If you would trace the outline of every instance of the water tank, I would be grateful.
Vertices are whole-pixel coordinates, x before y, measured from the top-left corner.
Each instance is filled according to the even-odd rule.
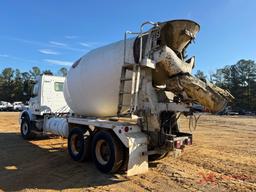
[[[61,118],[57,117],[59,118],[52,117],[54,118],[47,119],[47,121],[45,123],[44,131],[47,132],[48,132],[65,137],[68,137],[69,130],[68,127],[67,119],[63,118]]]

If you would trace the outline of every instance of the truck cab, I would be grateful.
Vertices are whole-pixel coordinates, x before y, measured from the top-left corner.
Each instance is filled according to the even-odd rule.
[[[63,89],[64,85],[65,77],[61,77],[57,76],[42,74],[44,75],[37,76],[32,89],[32,95],[29,101],[29,107],[21,112],[20,115],[21,134],[24,139],[32,138],[35,132],[43,132],[44,130],[45,120],[46,116],[53,116],[57,113],[69,113],[69,108],[66,103],[63,93]]]
[[[40,75],[42,76],[37,76],[36,79],[32,92],[32,96],[29,101],[29,109],[33,115],[43,115],[47,113],[56,113],[67,105],[63,95],[63,92],[65,77],[54,76],[50,75]]]

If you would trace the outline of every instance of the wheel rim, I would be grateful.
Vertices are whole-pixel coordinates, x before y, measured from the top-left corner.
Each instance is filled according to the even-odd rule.
[[[22,125],[22,131],[24,135],[27,135],[28,133],[29,127],[28,129],[28,125],[25,121]]]
[[[81,148],[82,142],[78,135],[72,135],[71,138],[71,150],[74,155],[78,155],[81,150]]]
[[[99,163],[103,165],[107,164],[109,162],[111,155],[111,151],[108,143],[104,140],[99,140],[96,145],[95,152],[96,158]]]

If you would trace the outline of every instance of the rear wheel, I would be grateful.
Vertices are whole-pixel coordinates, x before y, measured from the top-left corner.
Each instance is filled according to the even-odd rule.
[[[114,173],[118,171],[121,167],[123,165],[124,157],[124,147],[120,141],[116,138],[116,136],[106,131],[100,131],[94,135],[92,143],[92,157],[94,162],[96,166],[101,172],[106,173],[110,173],[108,172]]]
[[[168,152],[166,152],[162,154],[157,154],[149,155],[148,157],[149,161],[154,161],[162,159],[168,155]]]
[[[68,137],[68,150],[69,154],[73,160],[78,161],[84,161],[89,159],[90,157],[90,135],[88,130],[80,128],[73,128]]]
[[[34,135],[31,130],[31,123],[29,119],[27,118],[23,118],[22,120],[20,129],[22,137],[27,140],[27,139],[31,139],[35,136]]]

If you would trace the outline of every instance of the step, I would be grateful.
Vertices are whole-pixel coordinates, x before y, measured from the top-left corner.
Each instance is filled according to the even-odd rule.
[[[122,106],[126,107],[130,107],[130,103],[129,105],[125,104],[119,104],[119,106],[124,107]]]
[[[131,81],[133,79],[131,78],[122,78],[119,80],[124,81]]]
[[[119,94],[131,94],[131,92],[121,92],[123,91],[119,92]]]
[[[137,64],[126,63],[122,66],[125,68],[131,70],[133,70],[133,66],[135,65],[139,65]]]

